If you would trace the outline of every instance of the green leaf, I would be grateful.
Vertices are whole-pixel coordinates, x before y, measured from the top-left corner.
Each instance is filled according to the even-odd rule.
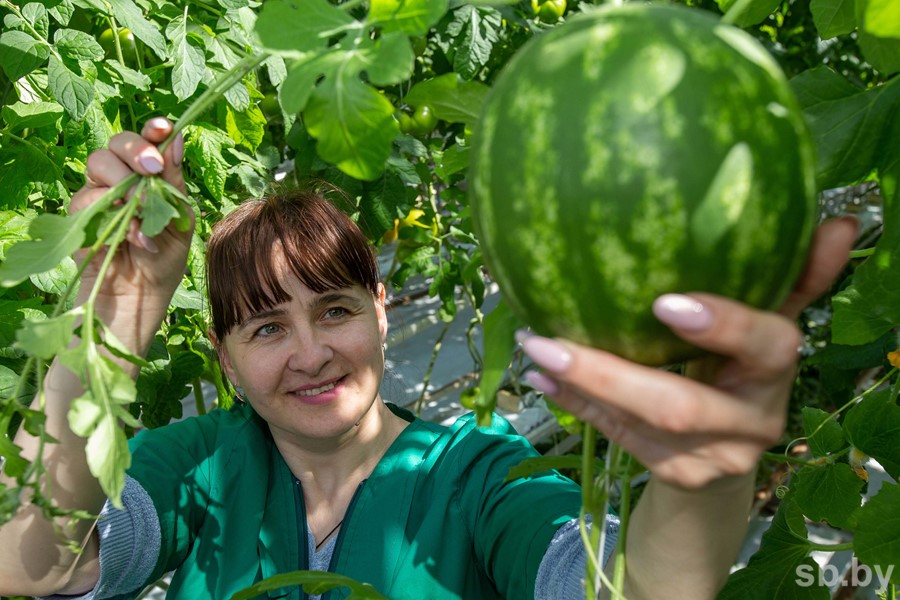
[[[269,0],[264,3],[255,26],[255,31],[264,47],[275,52],[281,51],[289,53],[307,52],[326,47],[329,38],[349,25],[355,23],[354,19],[345,12],[323,0],[304,0],[300,2],[291,2],[287,0]]]
[[[759,550],[753,556],[745,567],[732,574],[716,600],[829,600],[831,596],[828,588],[821,584],[821,575],[818,565],[808,555],[811,549],[808,541],[802,513],[793,499],[785,499],[780,505],[769,529],[763,534]]]
[[[884,198],[884,232],[875,246],[874,253],[854,271],[851,284],[832,298],[833,309],[832,338],[835,343],[853,345],[864,344],[876,339],[900,324],[900,304],[896,300],[900,295],[900,225],[900,197]]]
[[[160,188],[149,186],[145,192],[141,210],[141,231],[150,238],[154,237],[163,231],[171,220],[179,217],[179,212],[166,197],[164,192]]]
[[[61,314],[57,317],[38,321],[28,320],[22,321],[20,328],[16,333],[16,345],[31,355],[41,359],[48,360],[67,348],[73,339],[75,324],[84,312],[79,309]]]
[[[21,7],[21,12],[26,22],[30,23],[33,28],[46,40],[49,36],[49,20],[46,8],[43,4],[36,2],[27,2]]]
[[[439,119],[448,122],[461,122],[471,127],[479,119],[482,106],[489,87],[479,82],[461,80],[455,73],[449,73],[415,84],[405,99],[407,103],[413,106],[429,105]]]
[[[220,199],[224,194],[226,174],[230,166],[223,156],[223,149],[231,147],[235,144],[222,130],[208,123],[198,122],[185,129],[185,157],[189,158],[201,171],[203,181],[212,196]]]
[[[489,424],[496,402],[496,394],[502,383],[511,360],[515,346],[515,331],[522,326],[522,323],[513,313],[505,301],[501,299],[497,306],[483,319],[484,345],[483,364],[479,386],[480,391],[475,403],[477,418],[479,425]]]
[[[387,230],[392,228],[401,208],[406,207],[406,189],[404,183],[396,173],[387,170],[383,175],[373,182],[367,182],[363,187],[364,192],[360,205],[361,214],[359,224],[369,239],[376,239],[381,237]]]
[[[431,27],[447,12],[449,4],[448,0],[371,0],[369,12],[367,19],[370,25],[380,27],[386,32],[401,31],[409,35],[416,36],[425,35]]]
[[[22,476],[30,464],[30,462],[21,456],[22,449],[14,444],[11,440],[4,435],[0,436],[0,454],[4,459],[2,472],[6,475],[13,478]]]
[[[66,257],[55,267],[43,273],[31,275],[30,280],[39,290],[46,293],[59,295],[63,293],[74,280],[77,272],[77,266],[71,257]]]
[[[57,50],[63,57],[75,60],[86,60],[95,61],[103,59],[105,53],[103,49],[97,41],[92,36],[85,32],[73,29],[58,29],[54,35],[54,44]]]
[[[73,72],[54,56],[50,56],[48,71],[48,84],[54,97],[64,108],[67,113],[76,121],[83,118],[94,97],[94,88],[87,80]]]
[[[119,22],[131,31],[135,37],[145,44],[163,61],[167,59],[166,40],[157,24],[145,18],[141,9],[131,0],[104,0],[112,9],[113,14]]]
[[[374,180],[383,172],[385,163],[391,152],[391,142],[399,133],[397,122],[393,117],[394,107],[385,97],[361,81],[350,67],[339,70],[315,89],[304,112],[304,121],[310,134],[318,140],[317,151],[321,158],[335,165],[346,174],[364,181]]]
[[[91,472],[96,478],[114,506],[121,507],[121,492],[124,486],[125,472],[131,462],[126,436],[119,424],[120,420],[133,427],[139,427],[138,423],[126,408],[137,397],[135,383],[124,371],[109,359],[99,355],[93,345],[83,341],[82,346],[87,346],[85,364],[89,370],[88,389],[83,395],[73,400],[68,416],[69,424],[73,432],[88,439],[85,450],[87,462]]]
[[[57,178],[62,176],[52,158],[43,152],[37,144],[13,141],[0,146],[0,188],[4,193],[0,195],[0,207],[25,209],[28,205],[28,198],[37,191],[55,185]],[[4,142],[10,142],[10,136],[4,136]]]
[[[885,38],[900,38],[900,4],[894,0],[867,0],[864,12],[865,18],[865,23],[864,28],[866,32],[874,36]]]
[[[882,38],[871,35],[865,31],[859,31],[858,36],[858,40],[859,46],[865,59],[874,66],[877,70],[886,75],[891,75],[900,71],[900,39],[894,38]]]
[[[279,102],[285,112],[294,115],[303,110],[306,106],[319,78],[324,74],[327,78],[332,75],[342,59],[338,52],[331,51],[317,54],[291,65],[279,91]]]
[[[812,521],[817,522],[823,521],[837,528],[849,528],[854,514],[860,507],[862,503],[860,492],[864,483],[847,463],[835,463],[813,467],[805,467],[795,474],[791,484],[794,498],[803,514]]]
[[[841,35],[848,34],[856,29],[855,0],[810,0],[810,11],[819,36],[823,39],[829,39]]]
[[[374,42],[366,44],[363,48],[362,56],[364,64],[363,68],[367,73],[369,81],[374,85],[384,87],[403,82],[412,76],[415,58],[408,37],[402,33],[396,32],[394,33],[387,33]]]
[[[736,26],[744,28],[759,24],[764,20],[781,4],[780,0],[751,0],[743,7],[742,12],[731,22]],[[738,3],[738,0],[716,0],[722,13],[727,13],[732,7]]]
[[[85,221],[80,212],[68,217],[64,217],[50,213],[45,213],[36,218],[32,223],[29,230],[32,239],[18,243],[7,250],[6,260],[0,267],[0,285],[10,287],[19,283],[31,275],[44,272],[52,269],[80,248],[85,236],[84,231]]]
[[[117,60],[110,59],[100,64],[101,68],[107,73],[112,74],[112,79],[118,82],[129,85],[141,91],[146,91],[150,89],[151,81],[149,77],[143,73],[130,68],[122,64]]]
[[[868,177],[887,157],[887,150],[893,141],[887,134],[896,104],[900,99],[900,84],[896,78],[887,84],[864,91],[850,84],[842,77],[826,67],[819,67],[807,71],[791,80],[791,85],[801,103],[805,117],[810,127],[817,154],[817,181],[820,188],[825,189],[856,183]]]
[[[803,407],[802,414],[804,432],[808,439],[808,444],[814,456],[823,457],[841,450],[846,446],[841,426],[830,414],[817,408],[809,407]]]
[[[257,597],[269,591],[301,585],[306,593],[320,595],[329,590],[337,588],[349,588],[348,600],[389,600],[377,592],[370,584],[358,582],[348,577],[333,573],[318,571],[295,571],[293,572],[273,575],[233,595],[230,600],[249,600]]]
[[[499,41],[502,24],[502,16],[496,9],[464,5],[453,12],[453,18],[446,27],[446,32],[453,42],[448,48],[452,55],[453,70],[467,80],[472,80],[489,61],[494,44]]]
[[[35,70],[46,62],[50,54],[48,46],[25,32],[13,30],[0,33],[0,65],[10,80],[15,81]]]
[[[865,397],[847,413],[843,425],[846,437],[854,447],[877,460],[894,479],[900,478],[900,410],[893,398],[890,390],[885,389],[870,393]]]
[[[59,104],[52,102],[37,101],[32,103],[17,102],[3,106],[0,110],[0,116],[5,121],[10,132],[14,132],[28,128],[38,128],[55,125],[63,113],[63,109]]]
[[[892,483],[884,483],[876,495],[870,499],[859,511],[854,536],[854,550],[861,561],[869,565],[882,567],[882,572],[886,572],[888,565],[900,565],[900,486]],[[900,584],[900,575],[895,568],[891,580],[895,584]]]
[[[202,79],[206,65],[204,49],[200,45],[192,36],[187,36],[186,17],[180,16],[171,21],[166,30],[166,36],[172,41],[172,57],[174,61],[172,72],[172,90],[178,99],[182,101],[193,95]]]
[[[252,104],[244,111],[235,111],[230,106],[226,107],[225,129],[231,139],[238,145],[242,145],[254,153],[264,139],[267,123],[266,117],[256,104]]]

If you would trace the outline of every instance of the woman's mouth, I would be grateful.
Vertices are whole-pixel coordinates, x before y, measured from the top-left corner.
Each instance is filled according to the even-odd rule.
[[[296,394],[300,396],[313,396],[318,395],[331,390],[337,385],[337,381],[318,387],[307,389],[297,391]]]

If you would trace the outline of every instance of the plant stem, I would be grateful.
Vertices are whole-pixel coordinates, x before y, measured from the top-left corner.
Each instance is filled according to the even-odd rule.
[[[860,258],[871,256],[875,253],[875,247],[851,251],[849,255],[851,259]]]
[[[826,544],[811,542],[807,540],[807,542],[811,551],[834,552],[853,550],[854,547],[853,542],[849,542],[838,544]]]
[[[622,593],[626,571],[626,553],[627,531],[630,517],[631,473],[631,455],[620,450],[620,454],[624,454],[623,463],[623,474],[621,480],[621,498],[619,515],[620,519],[620,524],[614,568],[613,589],[614,598],[623,598]]]
[[[200,378],[198,377],[193,380],[192,384],[193,394],[195,405],[198,415],[203,415],[207,413],[203,395]]]
[[[414,414],[420,415],[427,393],[427,389],[431,378],[433,369],[438,355],[442,346],[442,342],[449,329],[450,325],[449,323],[444,326],[434,346],[431,357],[423,382],[423,388],[421,393],[416,402]]]
[[[159,147],[159,151],[163,153],[176,135],[189,125],[220,99],[224,93],[270,56],[266,51],[258,54],[252,55],[246,57],[237,63],[209,87],[195,100],[175,123],[171,134]]]

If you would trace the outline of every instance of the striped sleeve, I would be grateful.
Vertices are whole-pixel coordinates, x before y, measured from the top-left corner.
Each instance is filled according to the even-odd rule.
[[[579,519],[575,518],[563,525],[554,536],[542,560],[537,574],[535,586],[535,600],[568,600],[581,599],[585,597],[583,582],[586,570],[586,553],[580,532]],[[615,515],[607,514],[606,521],[606,535],[603,553],[603,564],[605,565],[615,548],[619,527],[619,520]],[[589,531],[591,527],[591,519],[589,514],[586,518]]]
[[[123,509],[117,509],[107,500],[98,520],[100,576],[95,588],[82,596],[49,596],[46,600],[104,600],[135,592],[145,586],[155,566],[160,552],[161,532],[157,514],[149,495],[137,481],[127,475],[122,495]]]

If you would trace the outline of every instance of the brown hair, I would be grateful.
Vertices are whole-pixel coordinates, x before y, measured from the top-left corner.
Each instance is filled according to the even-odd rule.
[[[206,268],[208,291],[214,333],[220,341],[250,313],[266,309],[289,300],[289,296],[280,283],[275,264],[276,253],[282,253],[292,273],[306,286],[316,293],[360,284],[376,295],[380,277],[374,253],[368,241],[359,228],[347,215],[320,195],[312,192],[292,191],[245,202],[215,225],[207,245]]]

